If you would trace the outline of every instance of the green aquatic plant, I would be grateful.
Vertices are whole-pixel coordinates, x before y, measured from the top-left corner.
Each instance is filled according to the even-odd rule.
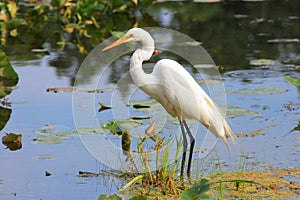
[[[118,23],[122,23],[125,19],[130,19],[135,18],[135,9],[143,9],[153,3],[153,0],[147,0],[142,3],[135,0],[130,1],[116,0],[112,1],[98,0],[84,0],[80,1],[66,0],[53,0],[45,2],[37,1],[28,1],[28,2],[13,0],[5,0],[0,2],[0,27],[1,43],[4,44],[11,38],[18,40],[23,43],[28,44],[29,48],[41,48],[47,39],[54,38],[63,50],[66,43],[71,43],[75,44],[81,53],[85,53],[95,45],[105,38],[110,35],[112,30],[116,25],[114,18],[118,18]]]
[[[10,93],[15,85],[17,85],[18,81],[18,75],[15,71],[11,64],[9,59],[3,50],[0,47],[0,99],[4,97]]]
[[[296,79],[292,77],[288,76],[284,76],[284,79],[288,82],[299,88],[300,88],[300,78],[298,79]]]
[[[208,199],[209,197],[209,195],[205,193],[210,189],[210,185],[208,180],[206,179],[201,179],[200,182],[196,183],[191,187],[187,189],[183,192],[182,192],[180,196],[180,200],[189,200],[193,199],[197,200],[204,199]]]

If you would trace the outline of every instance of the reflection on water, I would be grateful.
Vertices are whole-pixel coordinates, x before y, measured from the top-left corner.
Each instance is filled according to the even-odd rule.
[[[285,59],[295,61],[294,53],[299,54],[299,45],[296,43],[282,44],[267,42],[272,39],[290,39],[299,38],[298,32],[300,31],[299,14],[300,3],[296,0],[287,2],[271,0],[272,1],[255,2],[231,2],[229,1],[223,4],[200,4],[188,2],[184,3],[168,3],[156,4],[149,10],[160,23],[165,27],[171,28],[182,32],[190,36],[196,40],[203,42],[203,46],[210,52],[216,63],[225,66],[225,70],[235,69],[248,68],[249,59],[259,57],[264,57],[282,61]],[[290,53],[287,58],[283,58],[282,54],[288,55],[288,50]],[[164,8],[160,8],[163,4]]]

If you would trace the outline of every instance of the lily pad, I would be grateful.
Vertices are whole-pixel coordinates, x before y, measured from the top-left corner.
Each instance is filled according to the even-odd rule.
[[[49,155],[39,155],[37,159],[40,160],[44,160],[57,159],[58,157],[59,156]]]
[[[256,60],[251,60],[250,63],[250,65],[260,66],[263,65],[275,65],[276,62],[274,60],[268,59],[254,59]]]
[[[279,94],[287,92],[287,90],[286,89],[276,88],[256,88],[252,89],[248,89],[234,90],[226,90],[226,93],[230,93],[243,94]]]
[[[100,134],[109,133],[109,130],[101,127],[96,127],[98,128],[79,128],[75,130],[72,130],[71,133],[82,135],[93,134]]]
[[[105,124],[102,124],[100,127],[107,130],[113,134],[120,134],[124,131],[129,131],[141,125],[143,123],[140,121],[130,119],[128,120],[117,120],[111,121]]]
[[[59,144],[64,142],[65,140],[73,138],[72,137],[71,133],[70,135],[70,131],[69,127],[64,126],[60,125],[47,125],[43,127],[39,130],[34,130],[34,133],[40,134],[38,136],[33,139],[33,141],[35,141],[40,144]]]
[[[217,80],[209,79],[207,80],[202,80],[198,81],[199,84],[214,85],[222,84],[225,83],[221,80]]]
[[[69,133],[63,132],[61,133],[53,133],[46,135],[42,135],[38,136],[32,140],[38,142],[40,144],[59,144],[64,143],[62,142],[68,139],[71,139],[72,137]]]
[[[95,128],[81,128],[71,131],[72,133],[81,134],[81,135],[86,134],[107,134],[105,133],[119,134],[119,135],[123,133],[131,130],[139,126],[144,123],[140,120],[137,120],[129,119],[127,120],[116,120],[110,121],[106,123],[100,125],[99,127]]]
[[[142,100],[135,100],[127,102],[126,106],[133,106],[133,107],[138,109],[139,108],[149,108],[154,105],[159,104],[156,100],[151,98],[152,99]]]
[[[2,142],[9,150],[13,151],[18,150],[22,148],[22,134],[9,133],[2,137]]]
[[[226,114],[226,117],[230,118],[234,118],[238,116],[258,116],[261,115],[257,112],[254,112],[249,110],[240,108],[236,106],[227,106],[222,108]]]
[[[5,143],[21,142],[22,140],[22,134],[9,133],[2,137],[2,142]]]

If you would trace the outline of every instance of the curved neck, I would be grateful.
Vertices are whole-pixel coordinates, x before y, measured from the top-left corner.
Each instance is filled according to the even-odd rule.
[[[153,78],[151,74],[146,74],[142,68],[142,65],[143,61],[149,60],[151,57],[153,53],[154,49],[154,41],[150,35],[148,34],[149,35],[144,35],[143,39],[141,39],[141,44],[142,42],[143,47],[136,50],[133,54],[130,60],[130,73],[133,80],[135,84],[139,87],[143,87],[147,84],[151,83]]]

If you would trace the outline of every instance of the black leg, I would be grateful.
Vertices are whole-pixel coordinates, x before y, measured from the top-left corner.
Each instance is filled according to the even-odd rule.
[[[195,140],[189,129],[189,128],[185,120],[186,119],[183,119],[183,123],[188,134],[190,138],[190,150],[188,164],[187,172],[187,176],[190,177],[190,172],[192,160],[194,146],[195,144]]]
[[[183,152],[182,156],[181,171],[181,177],[185,176],[184,175],[184,168],[186,156],[187,144],[187,139],[185,134],[183,122],[180,119],[179,122],[181,127],[183,139]]]

